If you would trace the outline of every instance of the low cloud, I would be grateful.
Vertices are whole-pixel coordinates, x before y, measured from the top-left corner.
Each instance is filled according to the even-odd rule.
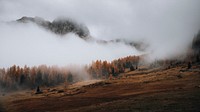
[[[131,47],[121,43],[101,44],[94,42],[87,42],[76,35],[72,33],[70,33],[64,36],[60,36],[53,33],[49,31],[35,25],[31,23],[27,24],[21,24],[18,23],[14,24],[1,24],[0,31],[1,29],[1,34],[0,49],[1,53],[0,57],[1,67],[8,67],[15,64],[22,66],[26,65],[31,66],[39,65],[43,64],[65,66],[71,64],[79,64],[79,65],[91,63],[93,60],[98,60],[98,59],[111,61],[111,60],[129,55],[136,54],[140,54],[138,51]]]
[[[52,1],[44,0],[36,0],[32,1],[22,0],[0,0],[0,21],[12,21],[20,18],[23,16],[28,16],[33,17],[38,16],[51,21],[59,17],[66,17],[73,18],[74,20],[85,24],[88,28],[92,37],[105,40],[120,39],[125,39],[133,41],[143,41],[148,42],[150,48],[145,52],[151,54],[151,59],[160,58],[166,58],[185,53],[194,36],[200,28],[200,16],[199,9],[200,1],[196,0],[178,0],[174,1],[162,0],[164,1],[156,0],[105,0],[101,1],[97,0],[50,0]],[[25,65],[23,64],[32,65],[45,64],[52,65],[56,64],[61,65],[65,65],[71,63],[82,64],[89,63],[93,60],[99,59],[106,60],[110,60],[129,55],[137,55],[141,53],[127,45],[121,43],[104,45],[96,43],[88,43],[73,34],[68,34],[61,38],[33,24],[19,25],[8,25],[1,22],[0,29],[0,49],[1,55],[0,57],[1,67],[6,67],[14,64]]]

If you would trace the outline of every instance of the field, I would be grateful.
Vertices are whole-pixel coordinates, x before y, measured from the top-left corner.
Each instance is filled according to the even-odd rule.
[[[75,83],[70,85],[62,84],[54,87],[48,88],[40,88],[43,92],[40,94],[34,94],[35,90],[27,90],[19,91],[11,93],[1,93],[0,100],[0,111],[17,112],[42,112],[46,111],[49,112],[53,111],[66,112],[109,112],[119,112],[123,111],[128,112],[144,112],[148,111],[151,112],[199,112],[200,110],[200,64],[192,65],[192,69],[187,69],[186,63],[181,65],[175,66],[168,69],[159,68],[129,71],[125,73],[121,74],[119,78],[115,78],[104,80],[94,80],[82,82]]]

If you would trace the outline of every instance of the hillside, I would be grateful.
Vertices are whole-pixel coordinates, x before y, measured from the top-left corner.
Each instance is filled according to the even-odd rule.
[[[34,90],[30,91],[30,90],[8,94],[1,95],[2,110],[4,109],[9,112],[16,112],[14,111],[23,112],[29,111],[31,112],[40,111],[44,111],[79,112],[79,111],[86,112],[92,111],[103,112],[108,111],[115,112],[126,111],[124,112],[133,111],[140,111],[144,112],[149,111],[160,111],[169,112],[173,111],[180,112],[187,112],[189,111],[196,112],[200,111],[199,105],[200,103],[200,70],[198,69],[200,66],[197,62],[196,64],[193,64],[191,69],[187,69],[187,64],[183,64],[169,68],[170,69],[156,68],[152,69],[131,71],[121,74],[121,78],[114,78],[106,80],[98,80],[83,82],[81,82],[66,86],[66,84],[61,85],[49,88],[42,88],[43,93],[39,94],[34,94]]]

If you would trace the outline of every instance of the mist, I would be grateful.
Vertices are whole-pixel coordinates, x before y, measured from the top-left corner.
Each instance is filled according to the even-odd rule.
[[[20,0],[15,1],[13,0],[0,0],[0,36],[0,67],[8,67],[14,64],[22,66],[26,65],[31,66],[43,64],[64,66],[71,64],[87,64],[98,59],[111,61],[111,60],[130,55],[139,55],[145,53],[150,54],[151,60],[167,58],[182,54],[186,52],[194,36],[200,28],[200,16],[199,9],[200,1],[196,0],[178,0],[172,1],[162,0],[164,1],[156,0],[105,0],[101,1],[95,0],[50,0],[52,1],[44,0],[36,0],[32,1]],[[122,43],[113,43],[104,45],[93,42],[86,42],[73,33],[70,33],[61,37],[31,23],[27,24],[9,24],[4,22],[15,21],[23,16],[28,16],[33,17],[38,16],[50,21],[51,21],[59,17],[68,17],[85,24],[88,28],[92,37],[104,40],[121,39],[125,39],[133,41],[142,41],[146,42],[150,45],[145,52],[140,52],[133,48]]]
[[[1,27],[2,35],[0,47],[1,55],[0,61],[2,62],[0,66],[3,67],[7,67],[16,64],[22,66],[26,65],[31,66],[35,66],[43,64],[65,66],[69,64],[76,64],[81,65],[90,63],[94,60],[100,59],[105,60],[113,60],[113,59],[133,54],[138,54],[138,52],[130,47],[123,44],[115,44],[103,45],[95,43],[90,43],[83,40],[74,34],[70,33],[62,37],[45,30],[35,25],[30,23],[31,24],[22,24],[6,25],[3,27]]]

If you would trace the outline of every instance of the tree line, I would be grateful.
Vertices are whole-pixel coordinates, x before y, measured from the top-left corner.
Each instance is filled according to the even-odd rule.
[[[127,56],[127,57],[116,59],[118,60],[114,60],[110,62],[98,60],[94,62],[92,62],[92,63],[88,69],[88,73],[94,78],[108,78],[112,76],[113,77],[117,77],[120,73],[124,73],[126,68],[127,69],[128,69],[132,71],[138,68],[139,61],[140,57],[138,56]]]
[[[0,88],[3,89],[3,88],[15,90],[15,89],[24,88],[29,88],[33,89],[37,87],[38,86],[52,86],[57,85],[64,82],[71,83],[75,82],[75,80],[77,75],[72,73],[70,70],[70,68],[53,66],[41,65],[37,67],[36,66],[30,67],[26,66],[22,67],[14,65],[13,66],[6,68],[1,68],[0,71]],[[93,62],[89,65],[85,66],[84,69],[88,74],[91,78],[99,79],[104,78],[109,78],[110,76],[115,77],[117,77],[120,73],[124,73],[127,68],[131,70],[134,70],[138,68],[139,58],[140,60],[139,56],[128,56],[126,57],[111,61],[112,62],[98,60]]]
[[[68,77],[70,74],[70,73],[67,69],[61,68],[55,66],[51,67],[47,67],[46,65],[41,65],[37,67],[36,66],[32,67],[28,67],[26,66],[22,67],[14,65],[6,69],[5,68],[1,69],[0,70],[0,84],[1,88],[11,89],[26,88],[32,88],[32,89],[38,86],[50,86],[57,85],[57,84],[65,82],[65,81]]]

